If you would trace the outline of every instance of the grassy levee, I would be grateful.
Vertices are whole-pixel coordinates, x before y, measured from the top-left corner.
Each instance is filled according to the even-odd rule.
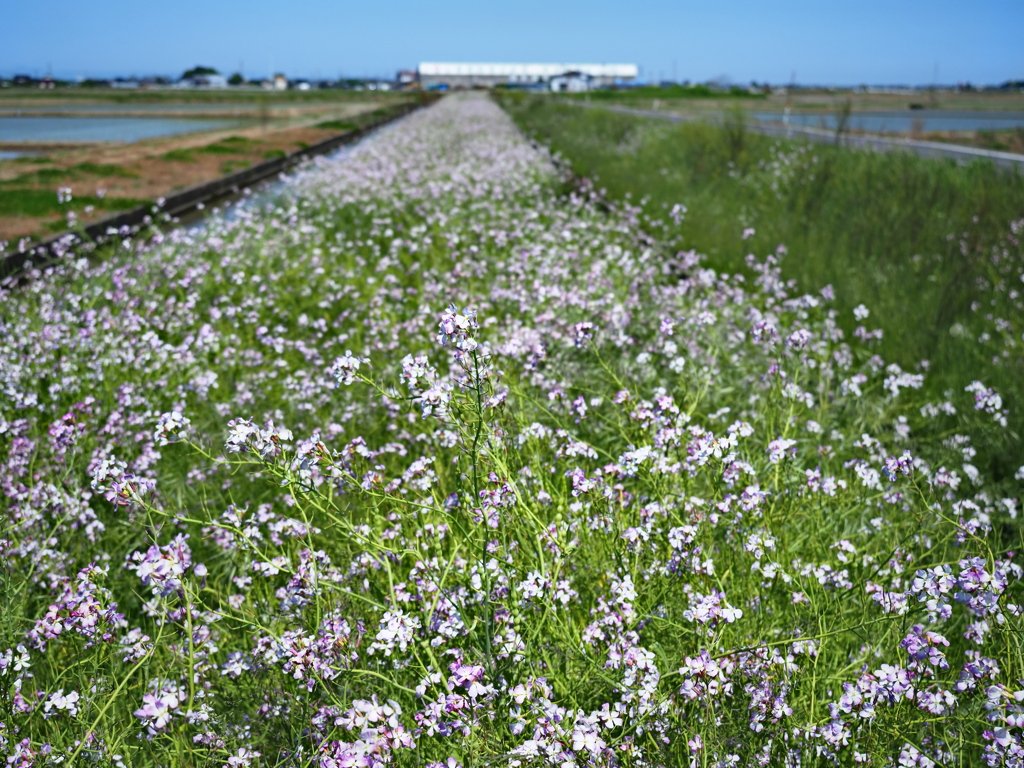
[[[299,167],[273,196],[150,239],[109,239],[96,259],[65,258],[0,292],[0,737],[10,766],[249,768],[712,768],[1019,765],[1024,755],[1024,575],[1021,505],[1024,472],[1004,483],[976,469],[975,450],[1005,438],[1005,402],[984,387],[936,399],[920,390],[921,376],[887,365],[870,330],[842,337],[831,297],[792,290],[770,252],[744,274],[713,272],[691,254],[672,259],[680,233],[633,206],[562,187],[574,181],[528,145],[506,115],[479,93],[452,94],[339,157]]]
[[[855,332],[853,309],[863,303],[884,332],[878,354],[907,368],[928,367],[927,385],[938,393],[980,380],[1000,391],[1009,402],[1012,433],[1024,433],[1024,355],[1021,351],[1024,309],[1019,296],[1024,255],[1018,237],[1024,212],[1024,177],[981,161],[964,166],[905,153],[885,154],[771,139],[746,130],[743,113],[734,107],[721,125],[708,122],[673,123],[562,103],[551,99],[508,95],[500,100],[522,129],[563,157],[577,175],[592,180],[613,199],[627,199],[640,206],[654,235],[707,255],[707,265],[724,272],[745,272],[747,254],[764,255],[784,246],[783,274],[807,291],[833,285],[844,331]],[[1008,443],[988,446],[986,469],[996,476],[1011,475],[1024,457]],[[666,214],[678,203],[688,210],[679,220]]]
[[[283,158],[292,153],[401,114],[414,98],[423,103],[430,100],[429,94],[374,100],[364,112],[310,124],[308,119],[292,125],[285,123],[263,130],[242,124],[235,126],[240,133],[234,136],[223,130],[182,137],[167,137],[143,144],[105,145],[67,149],[54,148],[54,158],[30,156],[0,162],[0,253],[34,241],[38,242],[80,226],[91,226],[114,213],[133,209],[157,198],[173,198],[177,193],[265,161]],[[71,191],[70,196],[54,194],[62,187]]]

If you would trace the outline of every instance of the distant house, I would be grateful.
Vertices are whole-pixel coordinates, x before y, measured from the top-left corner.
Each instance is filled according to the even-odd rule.
[[[408,85],[416,82],[418,78],[416,70],[400,70],[397,74],[397,82],[401,85]]]
[[[550,88],[552,92],[565,92],[572,93],[585,92],[591,90],[592,77],[585,73],[578,71],[569,71],[565,73],[551,78],[550,83]]]
[[[36,87],[42,89],[51,89],[55,88],[56,84],[52,76],[48,74],[41,79],[36,79],[28,75],[14,75],[12,81],[14,86],[29,87]]]
[[[197,74],[181,80],[178,84],[179,87],[190,88],[201,88],[220,89],[228,87],[227,77],[219,74]]]
[[[273,80],[273,90],[283,91],[288,89],[288,81],[284,74],[279,73],[274,75]]]

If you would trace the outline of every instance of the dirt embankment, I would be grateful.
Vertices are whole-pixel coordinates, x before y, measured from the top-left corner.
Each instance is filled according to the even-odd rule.
[[[50,145],[42,155],[0,161],[0,241],[15,242],[23,238],[39,239],[68,228],[70,212],[72,224],[87,223],[136,205],[300,149],[355,127],[381,104],[377,103],[349,103],[315,115],[208,132],[182,135],[127,144]],[[71,189],[71,201],[62,200],[61,190]]]
[[[981,148],[991,150],[1020,154],[1024,154],[1024,128],[1015,128],[1007,130],[997,131],[953,132],[929,132],[924,134],[923,138],[932,141],[937,141]]]

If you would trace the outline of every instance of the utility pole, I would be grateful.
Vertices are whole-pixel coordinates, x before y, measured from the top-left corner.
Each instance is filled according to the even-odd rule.
[[[796,84],[796,71],[794,70],[791,75],[791,79],[789,88],[787,88],[786,101],[784,109],[783,123],[788,127],[791,109],[793,91]],[[789,135],[788,130],[787,131],[787,135]]]

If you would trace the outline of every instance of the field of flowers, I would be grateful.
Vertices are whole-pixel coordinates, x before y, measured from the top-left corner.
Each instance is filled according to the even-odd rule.
[[[831,283],[840,326],[848,335],[857,331],[853,310],[862,304],[870,308],[874,332],[883,334],[874,350],[888,361],[914,370],[926,360],[930,370],[924,388],[934,400],[979,378],[1010,402],[1024,401],[1024,281],[1024,176],[981,161],[965,165],[902,153],[877,153],[760,136],[746,129],[743,112],[731,110],[720,124],[702,119],[680,124],[593,108],[584,109],[544,97],[506,94],[500,101],[526,133],[553,150],[579,175],[593,180],[611,199],[628,200],[652,220],[643,224],[668,248],[705,254],[704,265],[721,272],[750,274],[744,263],[749,253],[767,253],[784,243],[789,255],[780,263],[782,278],[796,280],[800,292],[813,292]],[[973,462],[990,477],[1012,477],[1024,460],[1019,439],[980,441]],[[1013,407],[1008,415],[1008,431],[1024,435],[1024,410]],[[665,216],[681,203],[686,215]]]
[[[10,766],[484,766],[995,765],[1024,763],[1024,663],[1018,495],[1024,473],[994,479],[972,464],[978,445],[1007,440],[1008,403],[984,381],[967,380],[940,400],[925,398],[925,370],[904,370],[880,357],[871,306],[854,309],[855,334],[844,334],[831,286],[803,295],[779,275],[784,245],[748,258],[747,275],[719,273],[652,236],[657,223],[566,178],[485,95],[452,96],[398,123],[336,160],[320,160],[293,177],[282,197],[144,244],[127,241],[101,263],[68,257],[56,270],[0,292],[0,495],[0,737]]]

